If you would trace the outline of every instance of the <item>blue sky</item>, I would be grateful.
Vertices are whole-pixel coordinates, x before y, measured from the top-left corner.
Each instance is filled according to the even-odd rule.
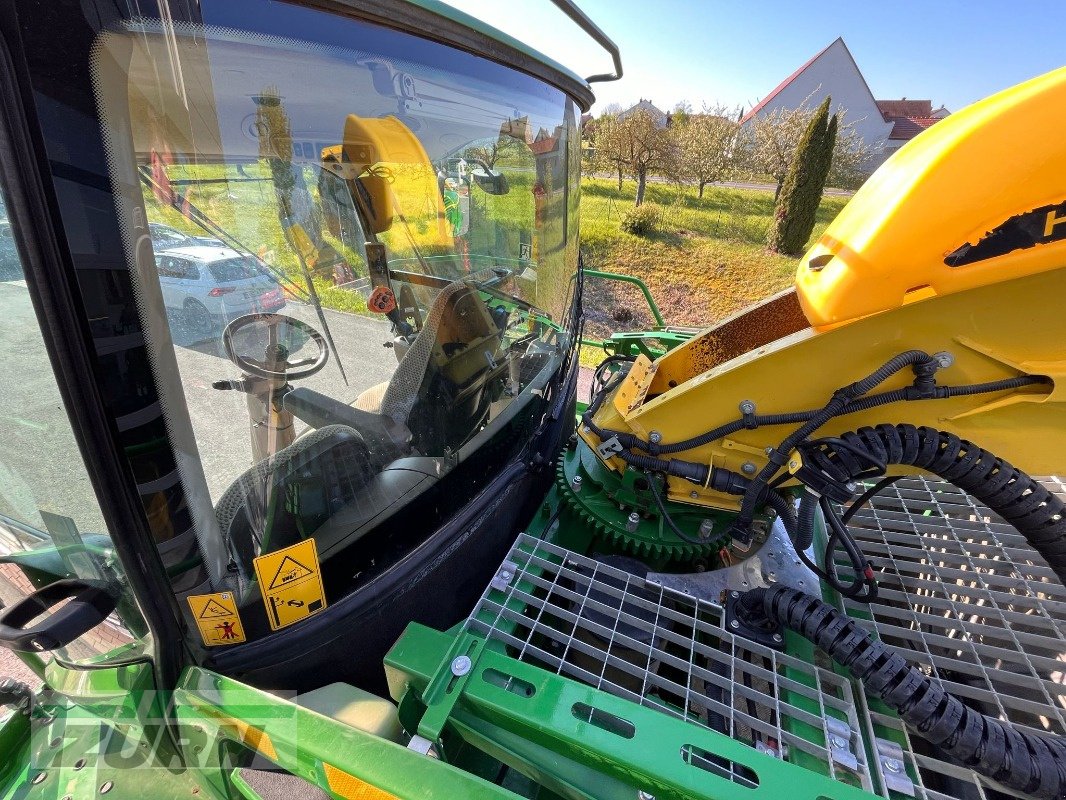
[[[722,2],[715,0],[578,0],[578,4],[620,45],[626,75],[621,82],[595,85],[599,108],[614,101],[626,105],[644,96],[666,111],[682,98],[697,107],[704,102],[751,106],[808,59],[839,36],[843,36],[877,99],[930,99],[953,110],[1026,79],[1066,65],[1066,5],[1057,0],[1004,2],[989,0],[901,0],[873,3],[863,0],[761,0]],[[609,57],[581,35],[548,0],[446,0],[453,5],[521,39],[583,75],[609,70]]]

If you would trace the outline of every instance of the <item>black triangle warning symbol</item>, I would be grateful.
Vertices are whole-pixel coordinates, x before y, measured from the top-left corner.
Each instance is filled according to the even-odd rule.
[[[288,556],[285,556],[268,588],[271,590],[284,586],[313,573],[313,571]]]
[[[208,619],[229,616],[233,616],[233,612],[211,598],[205,606],[200,615],[200,619]]]

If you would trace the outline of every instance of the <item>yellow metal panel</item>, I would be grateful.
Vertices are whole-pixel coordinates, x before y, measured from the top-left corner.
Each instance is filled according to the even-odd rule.
[[[901,148],[869,179],[801,261],[795,280],[803,311],[813,326],[824,328],[935,295],[944,296],[1015,277],[1059,269],[1066,261],[1066,80],[1065,67],[995,95],[947,117]],[[1012,219],[1029,213],[1034,219],[1021,221],[1037,243],[962,266],[949,266],[944,259],[964,245],[977,243]]]
[[[1066,317],[1052,298],[1066,297],[1066,268],[913,303],[822,332],[808,328],[687,378],[674,364],[692,365],[692,356],[680,347],[658,359],[655,374],[670,374],[675,386],[654,378],[642,401],[631,407],[634,395],[621,404],[606,402],[596,418],[599,427],[640,433],[658,430],[666,443],[688,439],[739,417],[739,402],[753,400],[760,415],[821,408],[837,388],[858,380],[898,353],[912,349],[951,353],[955,364],[936,373],[939,385],[959,385],[1004,379],[1029,372],[1045,374],[1055,380],[1066,374]],[[1033,474],[1060,474],[1066,466],[1066,409],[1059,384],[969,397],[905,402],[841,416],[818,430],[817,435],[834,435],[866,425],[903,422],[946,429],[971,440]],[[776,426],[736,432],[723,441],[671,456],[740,471],[746,461],[760,468],[766,463],[764,448],[776,445],[794,426]],[[674,500],[735,509],[736,498],[719,495],[680,479],[669,479],[669,493]],[[909,368],[874,391],[905,387],[914,380]],[[593,445],[599,443],[592,434],[581,433]]]

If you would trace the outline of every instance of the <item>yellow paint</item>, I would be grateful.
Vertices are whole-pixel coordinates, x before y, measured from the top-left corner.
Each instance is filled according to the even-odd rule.
[[[938,122],[892,155],[862,187],[800,262],[795,283],[804,313],[815,328],[826,328],[921,299],[907,293],[922,286],[926,295],[944,296],[1013,278],[1056,270],[1066,264],[1066,239],[1052,241],[960,267],[947,267],[944,257],[966,243],[974,243],[1012,217],[1066,201],[1066,135],[1066,68],[1062,68],[987,98]],[[1066,218],[1050,213],[1045,221],[1045,236],[1049,236]]]
[[[314,539],[308,539],[295,545],[255,558],[253,562],[271,628],[275,630],[289,626],[326,608],[325,593]]]
[[[1050,237],[1054,232],[1055,227],[1060,224],[1066,224],[1066,215],[1061,216],[1057,216],[1055,211],[1053,210],[1047,213],[1045,226],[1043,234],[1044,237]]]
[[[815,435],[826,436],[880,423],[908,423],[950,430],[986,448],[1031,474],[1060,474],[1066,466],[1063,432],[1066,428],[1066,320],[1052,298],[1066,296],[1066,268],[1010,280],[1009,270],[1000,283],[913,303],[822,332],[810,327],[702,372],[692,371],[693,357],[680,347],[660,358],[656,374],[642,402],[621,413],[613,401],[605,402],[595,420],[603,428],[637,433],[645,438],[650,430],[660,431],[664,444],[687,439],[740,417],[739,402],[753,400],[760,415],[821,408],[837,388],[856,381],[900,352],[911,349],[952,353],[955,364],[936,373],[939,385],[959,385],[998,380],[1024,374],[1046,374],[1054,383],[1006,392],[938,400],[904,402],[841,416],[819,429]],[[777,445],[796,425],[737,430],[721,441],[669,456],[741,472],[746,461],[760,468],[766,463],[765,447]],[[669,496],[677,501],[728,509],[737,508],[737,498],[709,491],[681,479],[669,479]],[[913,373],[908,368],[874,391],[902,388],[913,381]],[[582,437],[595,447],[599,440],[581,430]],[[616,469],[623,467],[616,457],[609,464]]]
[[[191,596],[187,598],[190,607],[205,646],[213,646],[237,644],[246,641],[244,629],[240,619],[235,600],[231,592],[217,593]]]
[[[324,770],[329,790],[345,800],[397,800],[396,796],[382,790],[328,763],[323,763]]]

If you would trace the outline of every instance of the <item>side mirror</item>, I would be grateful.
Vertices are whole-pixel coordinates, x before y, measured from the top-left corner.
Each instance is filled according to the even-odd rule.
[[[37,652],[54,650],[69,644],[105,620],[117,607],[117,598],[99,584],[75,578],[56,582],[39,589],[0,613],[0,646],[20,652]],[[25,626],[64,600],[70,600],[61,609],[31,627]]]
[[[472,170],[470,174],[479,187],[488,194],[497,195],[503,195],[509,193],[509,184],[505,175],[499,172],[482,167]]]

